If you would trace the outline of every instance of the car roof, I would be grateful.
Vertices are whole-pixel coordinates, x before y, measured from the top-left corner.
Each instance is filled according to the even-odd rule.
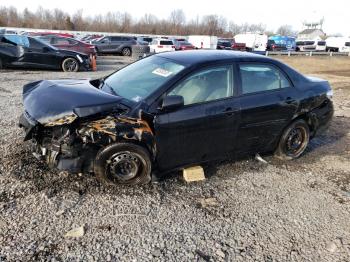
[[[173,60],[181,64],[185,64],[189,66],[209,62],[234,61],[255,61],[259,62],[276,61],[272,59],[265,56],[246,52],[235,51],[217,50],[190,50],[182,52],[166,52],[155,55],[157,56]]]

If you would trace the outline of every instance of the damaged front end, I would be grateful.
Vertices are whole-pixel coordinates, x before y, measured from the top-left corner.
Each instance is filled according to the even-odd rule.
[[[91,119],[77,120],[72,117],[68,116],[54,122],[50,122],[44,125],[30,121],[27,114],[23,114],[20,119],[20,126],[26,130],[25,140],[32,140],[33,144],[33,153],[35,157],[46,162],[50,167],[68,171],[74,173],[82,173],[93,172],[95,156],[100,149],[112,143],[125,142],[129,142],[139,144],[147,148],[151,155],[154,156],[156,151],[153,132],[149,124],[144,120],[115,114],[107,115],[101,118]],[[69,123],[66,121],[73,121]]]
[[[25,94],[32,88],[28,86],[24,88],[24,102],[26,111],[21,116],[19,122],[19,126],[25,130],[25,136],[24,140],[31,140],[33,144],[33,153],[35,157],[46,162],[50,167],[68,171],[74,173],[84,173],[93,172],[94,168],[94,161],[97,153],[104,147],[112,143],[125,142],[135,143],[143,146],[149,150],[151,156],[155,156],[155,143],[153,131],[150,125],[151,121],[146,121],[144,113],[140,109],[138,117],[134,117],[126,116],[130,109],[119,102],[120,98],[91,89],[84,98],[85,102],[72,102],[80,100],[72,100],[72,95],[70,96],[71,102],[65,101],[65,105],[62,110],[58,110],[58,104],[54,105],[56,111],[54,115],[49,113],[51,107],[46,106],[46,110],[37,105],[35,106],[41,110],[39,114],[38,109],[33,112],[33,106],[29,107],[33,102],[33,98]],[[97,106],[96,103],[89,105],[89,101],[103,100],[102,96],[106,96],[105,102],[101,101]],[[76,84],[72,89],[76,92],[80,90]],[[41,83],[32,83],[40,88]],[[52,88],[52,86],[45,83],[46,86]],[[43,103],[50,103],[49,100]],[[62,84],[58,87],[62,89]],[[39,98],[36,95],[35,100]]]

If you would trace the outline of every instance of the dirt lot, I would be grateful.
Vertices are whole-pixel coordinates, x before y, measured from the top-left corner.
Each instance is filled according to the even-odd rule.
[[[74,77],[95,77],[107,74],[111,71],[75,74],[41,71],[0,71],[0,261],[22,260],[81,261],[127,261],[131,260],[204,261],[245,261],[249,260],[268,261],[350,261],[350,89],[350,58],[334,58],[288,57],[282,59],[302,72],[328,79],[334,88],[335,116],[329,131],[312,141],[307,151],[300,159],[290,162],[280,162],[269,156],[265,158],[270,164],[264,164],[251,159],[234,162],[228,161],[206,167],[207,181],[185,185],[176,175],[157,184],[152,184],[142,187],[102,187],[93,176],[86,175],[80,176],[50,170],[31,156],[28,143],[22,143],[23,135],[17,124],[18,118],[22,110],[21,97],[21,86],[33,80]],[[65,237],[66,231],[84,226],[84,234],[80,238]]]

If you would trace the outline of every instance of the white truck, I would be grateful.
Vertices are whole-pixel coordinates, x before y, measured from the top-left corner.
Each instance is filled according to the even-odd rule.
[[[296,51],[302,51],[300,52],[309,51],[315,51],[322,52],[326,51],[326,41],[323,40],[319,38],[314,38],[316,39],[297,39],[296,42]]]
[[[196,49],[216,49],[218,40],[217,36],[201,35],[189,35],[187,38],[188,42],[192,44]]]
[[[349,53],[350,51],[350,38],[348,37],[330,37],[326,39],[326,50],[332,52],[345,52]]]
[[[268,36],[264,34],[258,33],[247,33],[243,34],[237,34],[234,38],[236,43],[245,43],[247,51],[266,51],[267,44],[268,40]]]

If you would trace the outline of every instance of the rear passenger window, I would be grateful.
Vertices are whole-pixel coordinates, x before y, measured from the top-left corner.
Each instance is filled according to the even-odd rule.
[[[122,39],[122,37],[117,36],[115,37],[111,37],[111,41],[121,41]]]
[[[240,71],[242,83],[242,94],[246,94],[265,91],[274,90],[290,87],[290,82],[286,77],[280,70],[273,66],[268,65],[252,64],[243,64],[238,67],[240,67]]]

